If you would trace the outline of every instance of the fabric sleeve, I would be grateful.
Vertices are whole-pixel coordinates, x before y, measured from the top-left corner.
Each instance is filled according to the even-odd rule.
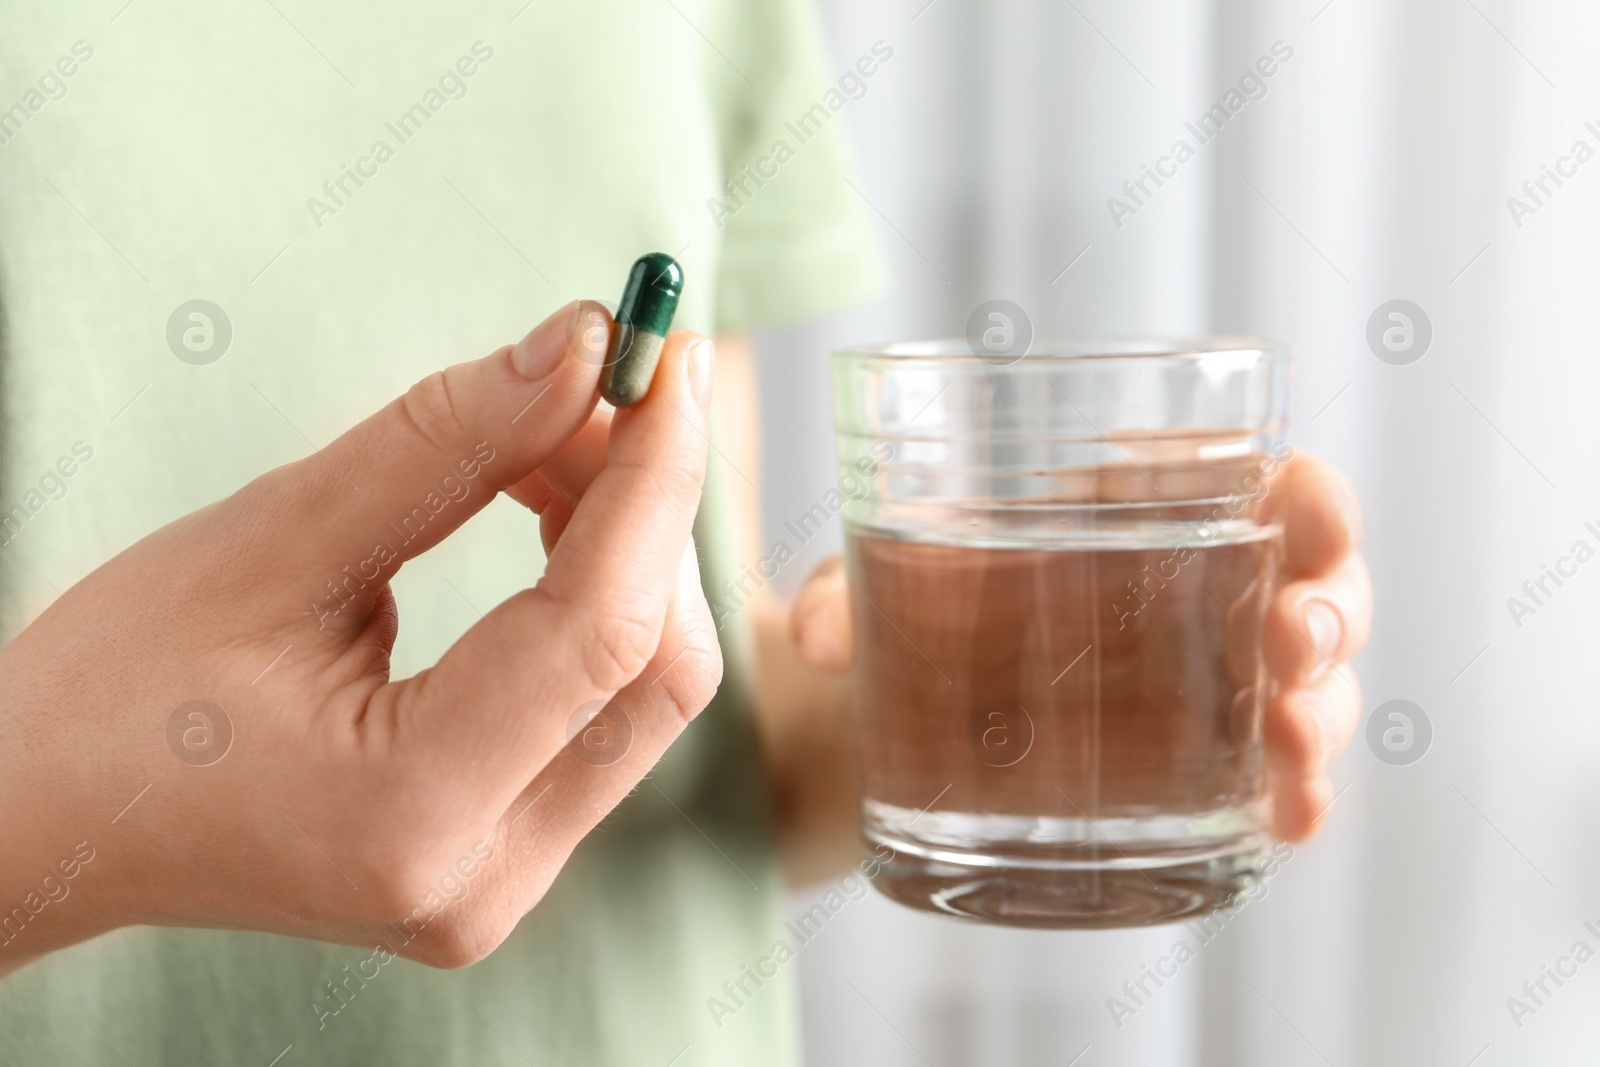
[[[883,267],[847,152],[847,113],[869,95],[894,50],[882,42],[832,69],[826,56],[815,0],[727,0],[722,23],[727,54],[711,58],[711,89],[718,116],[725,185],[712,191],[706,207],[716,221],[722,242],[718,290],[718,330],[726,331],[766,326],[824,314],[869,299],[882,287]]]

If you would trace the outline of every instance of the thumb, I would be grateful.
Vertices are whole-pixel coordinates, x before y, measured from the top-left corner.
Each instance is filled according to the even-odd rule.
[[[836,555],[823,562],[811,575],[797,597],[790,614],[790,634],[801,661],[818,670],[840,673],[849,671],[853,659],[849,588],[841,558]]]

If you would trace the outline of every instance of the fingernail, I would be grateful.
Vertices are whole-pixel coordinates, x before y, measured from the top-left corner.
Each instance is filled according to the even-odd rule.
[[[522,377],[532,380],[543,378],[553,371],[572,342],[574,331],[578,326],[581,302],[574,302],[566,312],[563,330],[558,333],[556,324],[562,321],[562,313],[558,312],[528,334],[512,349],[512,365]]]
[[[1313,666],[1313,677],[1325,674],[1332,666],[1331,659],[1338,651],[1343,641],[1343,625],[1342,618],[1336,609],[1326,601],[1312,600],[1303,608],[1303,626],[1318,656],[1319,662]]]
[[[577,358],[594,366],[603,366],[606,359],[611,333],[611,319],[604,307],[597,302],[586,300],[578,304],[577,319],[573,325],[569,345]]]
[[[712,342],[705,339],[695,341],[690,347],[687,356],[687,370],[691,390],[697,403],[703,412],[708,412],[713,389],[715,351]]]

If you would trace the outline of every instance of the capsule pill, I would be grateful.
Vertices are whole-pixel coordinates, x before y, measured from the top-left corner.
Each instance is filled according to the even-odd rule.
[[[601,395],[616,407],[627,407],[639,403],[648,392],[683,288],[683,270],[672,257],[663,253],[648,253],[633,263],[617,312],[601,377]]]

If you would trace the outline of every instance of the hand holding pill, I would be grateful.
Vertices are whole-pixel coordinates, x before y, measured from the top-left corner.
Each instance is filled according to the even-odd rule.
[[[488,954],[543,894],[578,841],[632,789],[717,689],[722,662],[689,539],[705,469],[713,355],[709,341],[675,332],[654,347],[654,379],[627,377],[624,410],[595,410],[602,367],[581,352],[586,333],[612,325],[603,305],[585,300],[563,307],[516,344],[433,375],[314,455],[261,476],[230,497],[157,530],[70,588],[0,653],[0,808],[11,816],[0,830],[0,900],[24,899],[31,878],[89,835],[99,855],[74,884],[72,906],[45,909],[0,956],[0,970],[121,925],[158,924],[255,929],[388,950],[438,966],[460,966]],[[406,680],[390,679],[388,661],[402,611],[388,587],[401,565],[446,537],[503,490],[539,512],[549,559],[541,581],[491,609],[432,668]],[[224,756],[201,767],[169,750],[166,728],[176,709],[199,699],[224,712],[236,731]],[[568,742],[575,713],[610,706],[634,725],[630,750],[604,767],[577,758]],[[470,490],[403,544],[388,527],[466,463]],[[428,904],[442,877],[470,860],[473,891],[440,912]],[[666,321],[635,304],[640,330],[664,329]]]

